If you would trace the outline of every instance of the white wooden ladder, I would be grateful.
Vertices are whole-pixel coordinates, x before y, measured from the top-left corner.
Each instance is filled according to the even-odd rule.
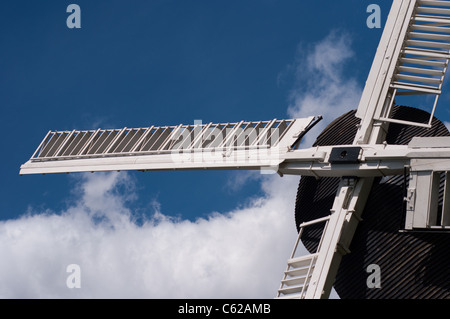
[[[299,234],[291,256],[287,263],[287,267],[277,294],[277,298],[290,299],[326,299],[330,294],[342,257],[350,252],[349,247],[358,223],[373,182],[373,178],[342,178],[339,185],[330,215],[300,224]],[[320,223],[325,223],[315,252],[301,257],[296,257],[305,227]]]
[[[303,299],[305,295],[312,276],[321,247],[323,236],[327,227],[330,216],[325,217],[306,222],[299,225],[299,234],[290,258],[287,262],[287,268],[278,291],[277,298],[284,299]],[[302,256],[297,256],[299,249],[299,244],[301,244],[301,238],[304,233],[305,228],[312,225],[323,224],[324,224],[321,237],[315,253]]]
[[[377,119],[382,121],[427,127],[431,127],[431,123],[441,91],[450,58],[450,1],[442,1],[418,0],[409,23],[405,23],[406,33],[390,85],[391,94],[392,94],[389,105]],[[434,95],[434,102],[432,106],[429,121],[426,123],[419,123],[396,119],[389,118],[394,100],[395,96],[404,95],[419,95],[422,94]]]

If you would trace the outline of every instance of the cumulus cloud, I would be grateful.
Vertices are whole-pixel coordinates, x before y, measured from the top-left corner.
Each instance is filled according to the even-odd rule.
[[[274,298],[277,289],[296,235],[292,216],[297,178],[287,178],[281,181],[283,191],[273,185],[273,181],[268,179],[262,184],[267,196],[255,200],[249,207],[224,214],[213,213],[206,219],[199,219],[194,222],[174,219],[165,215],[156,208],[151,217],[138,224],[135,215],[127,208],[128,196],[134,182],[127,173],[84,174],[76,188],[77,200],[63,213],[30,214],[17,220],[4,221],[0,223],[0,253],[3,257],[0,261],[0,296],[4,298],[51,298],[55,297],[112,298]],[[71,264],[79,264],[81,271],[81,288],[69,289],[66,285],[67,274],[66,267]]]
[[[351,37],[343,31],[334,30],[327,37],[311,46],[305,47],[302,43],[298,47],[298,51],[295,63],[290,67],[295,74],[296,83],[290,92],[288,112],[291,117],[305,117],[313,115],[323,115],[323,120],[305,137],[304,146],[311,146],[316,136],[335,118],[352,109],[357,108],[362,92],[362,88],[354,77],[349,76],[344,71],[349,65],[354,57],[354,53],[351,47]]]

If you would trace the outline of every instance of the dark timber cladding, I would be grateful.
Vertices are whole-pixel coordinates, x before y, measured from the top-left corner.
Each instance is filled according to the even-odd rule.
[[[450,299],[450,240],[448,234],[430,231],[424,232],[403,232],[404,222],[403,200],[404,194],[404,176],[391,176],[375,179],[368,201],[350,247],[351,253],[344,256],[337,274],[334,287],[340,298],[365,299],[405,298],[412,299]],[[332,206],[340,178],[322,178],[318,180],[312,177],[302,177],[298,189],[295,213],[297,228],[300,223],[328,215]],[[315,145],[327,145],[352,144],[359,119],[354,116],[355,110],[343,115],[328,126],[317,139]],[[386,139],[387,143],[405,145],[415,136],[449,136],[450,134],[446,128],[438,119],[434,118],[430,129],[393,123],[389,125],[389,132]],[[426,122],[430,116],[428,112],[408,107],[394,106],[392,118],[400,118],[418,122]],[[304,229],[303,243],[310,252],[316,249],[321,233],[321,228],[317,226]],[[377,264],[381,270],[381,288],[368,288],[366,282],[369,275],[366,270],[370,264]]]

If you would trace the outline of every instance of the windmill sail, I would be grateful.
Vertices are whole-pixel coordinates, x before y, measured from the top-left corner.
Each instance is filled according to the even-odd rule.
[[[78,131],[49,131],[28,162],[21,166],[20,174],[34,174],[129,170],[223,169],[257,169],[279,165],[283,159],[283,155],[292,150],[292,145],[298,141],[314,122],[314,116],[309,118],[250,122],[244,121],[233,123],[203,124],[168,126],[154,126],[142,128],[105,129]]]
[[[414,0],[395,0],[393,4],[370,71],[358,108],[356,116],[362,119],[361,126],[356,136],[357,143],[380,142],[382,135],[372,134],[372,141],[368,140],[375,124],[391,122],[430,128],[433,117],[442,88],[450,57],[450,1]],[[430,117],[425,123],[400,119],[392,119],[391,114],[395,98],[404,95],[429,95],[433,97]],[[428,107],[423,105],[409,105],[423,109]]]

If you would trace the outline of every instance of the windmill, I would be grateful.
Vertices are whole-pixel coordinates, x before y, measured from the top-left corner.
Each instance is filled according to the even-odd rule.
[[[333,285],[341,297],[372,298],[450,298],[449,251],[443,242],[449,240],[450,214],[450,133],[434,115],[450,57],[450,1],[416,0],[394,0],[358,108],[334,120],[319,136],[312,148],[300,149],[301,138],[322,118],[318,116],[296,119],[223,123],[195,123],[191,125],[157,126],[136,128],[59,131],[49,131],[31,157],[20,169],[20,174],[39,174],[130,170],[273,170],[282,175],[301,175],[296,202],[295,218],[299,234],[282,279],[276,298],[327,298]],[[379,265],[386,277],[380,290],[366,287],[367,265]],[[398,101],[403,98],[416,102],[422,94],[432,101],[429,113],[423,105],[399,106]],[[309,254],[298,256],[298,250],[303,244]]]

